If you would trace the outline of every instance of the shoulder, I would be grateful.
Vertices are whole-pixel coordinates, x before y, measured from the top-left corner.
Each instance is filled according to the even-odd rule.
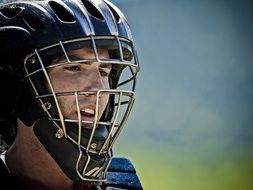
[[[129,159],[121,157],[116,157],[114,158],[113,158],[111,163],[108,169],[107,177],[107,181],[105,182],[105,186],[109,189],[115,189],[119,188],[120,189],[137,190],[141,190],[143,189],[133,164],[132,163]]]

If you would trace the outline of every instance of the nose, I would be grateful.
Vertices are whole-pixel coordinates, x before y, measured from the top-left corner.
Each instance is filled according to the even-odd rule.
[[[83,73],[82,78],[83,83],[82,81],[83,86],[82,87],[84,91],[95,91],[106,88],[105,87],[105,85],[100,74],[99,69],[95,67],[91,67],[91,68],[86,71],[88,72]]]

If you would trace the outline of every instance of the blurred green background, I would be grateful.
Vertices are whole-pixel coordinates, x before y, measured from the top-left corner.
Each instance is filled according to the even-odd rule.
[[[119,156],[126,156],[132,160],[145,190],[234,190],[253,190],[253,182],[253,70],[253,1],[239,0],[112,0],[125,14],[132,28],[139,55],[141,67],[136,90],[137,100],[127,125],[116,144],[115,154]]]
[[[141,67],[141,71],[139,75],[136,93],[136,103],[127,125],[115,146],[115,156],[125,156],[131,159],[136,168],[142,184],[145,190],[253,190],[253,184],[253,90],[252,86],[253,74],[253,1],[248,0],[112,0],[125,14],[132,28],[139,56]]]

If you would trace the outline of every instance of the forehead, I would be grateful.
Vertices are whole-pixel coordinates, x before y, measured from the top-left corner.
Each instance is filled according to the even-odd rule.
[[[72,56],[77,56],[81,58],[86,58],[90,59],[90,58],[94,59],[96,56],[94,49],[90,47],[81,47],[83,48],[69,50],[67,53],[67,55]],[[99,57],[108,58],[109,58],[109,54],[108,49],[104,48],[98,48],[97,51]]]
[[[87,47],[81,47],[83,48],[73,49],[65,53],[61,52],[63,53],[53,55],[51,59],[49,60],[49,64],[47,68],[51,68],[57,66],[73,63],[75,64],[78,63],[87,63],[84,65],[90,65],[93,63],[99,63],[100,67],[109,68],[113,67],[110,64],[98,61],[98,59],[109,59],[109,54],[108,49],[104,48],[99,48],[95,51],[97,51],[97,56],[99,57],[96,57],[96,54],[93,48]]]
[[[96,49],[96,54],[92,47],[80,47],[82,48],[68,49],[65,53],[63,52],[57,53],[51,56],[51,57],[49,60],[50,65],[54,65],[59,63],[84,62],[90,62],[97,61],[101,59],[109,59],[109,54],[108,49],[104,48],[100,48]]]

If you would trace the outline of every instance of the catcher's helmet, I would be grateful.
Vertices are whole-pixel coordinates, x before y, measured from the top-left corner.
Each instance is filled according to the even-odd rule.
[[[8,86],[11,95],[4,95],[5,102],[0,103],[9,111],[2,115],[2,121],[8,120],[10,116],[16,115],[28,126],[34,125],[35,134],[64,172],[74,181],[91,182],[100,182],[106,180],[106,171],[112,157],[112,146],[118,136],[128,117],[134,101],[134,93],[136,78],[139,68],[136,52],[133,43],[131,32],[125,17],[117,7],[107,0],[28,0],[1,4],[0,9],[0,55],[1,61],[0,70],[12,85]],[[56,92],[48,71],[53,68],[74,64],[84,64],[95,62],[111,65],[111,70],[108,77],[110,89],[82,90],[78,89],[64,92]],[[95,105],[99,104],[100,98],[104,95],[108,96],[108,102],[102,116],[98,119],[98,106],[95,106],[94,115],[94,121],[84,121],[81,116],[79,97],[84,96],[95,96]],[[59,98],[66,96],[71,96],[75,98],[76,118],[69,118],[64,115]],[[72,59],[69,52],[84,48],[91,49],[94,55],[92,58],[86,58]],[[108,51],[108,58],[100,57],[99,50],[102,49]],[[52,60],[58,55],[65,58],[53,65]],[[89,123],[90,128],[82,127]],[[8,103],[11,99],[12,105]]]

